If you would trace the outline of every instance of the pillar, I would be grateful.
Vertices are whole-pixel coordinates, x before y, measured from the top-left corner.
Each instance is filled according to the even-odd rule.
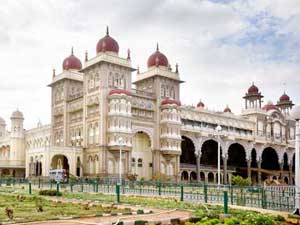
[[[284,163],[282,162],[280,162],[280,174],[279,179],[283,179],[283,171]]]
[[[250,178],[250,179],[252,183],[251,174],[251,159],[248,159],[247,162],[247,177]]]
[[[206,172],[204,173],[205,177],[205,182],[207,185],[208,181],[208,172]]]
[[[228,183],[227,178],[227,158],[229,157],[226,156],[221,158],[223,158],[223,183],[226,184]]]
[[[201,156],[202,155],[198,154],[196,156],[196,161],[197,169],[196,167],[197,175],[197,180],[199,183],[201,179],[200,176],[200,160]]]
[[[260,186],[262,182],[261,177],[261,161],[260,159],[257,163],[258,167],[258,183]]]
[[[292,167],[293,169],[293,165],[292,161],[289,165],[289,185],[293,185],[293,172]]]

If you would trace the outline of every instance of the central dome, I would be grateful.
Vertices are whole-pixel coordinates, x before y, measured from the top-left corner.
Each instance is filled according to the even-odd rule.
[[[157,47],[155,52],[149,57],[147,62],[148,68],[152,67],[153,66],[165,66],[167,67],[169,65],[167,57],[162,53],[159,50],[158,45],[157,43]]]
[[[118,54],[119,50],[119,46],[116,40],[109,36],[109,29],[107,26],[106,35],[106,36],[100,39],[97,44],[96,49],[97,54],[101,52],[113,52]]]
[[[278,107],[274,105],[270,100],[262,109],[267,111],[272,110],[278,110]]]

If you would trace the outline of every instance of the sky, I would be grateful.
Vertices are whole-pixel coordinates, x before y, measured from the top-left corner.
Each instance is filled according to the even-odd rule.
[[[126,57],[127,49],[131,50],[132,66],[140,66],[140,71],[145,71],[148,57],[155,51],[156,43],[159,43],[160,51],[166,55],[173,69],[178,62],[181,80],[187,81],[181,87],[181,103],[195,106],[201,99],[210,110],[222,110],[228,105],[235,114],[239,114],[244,106],[243,96],[253,81],[264,95],[264,104],[271,100],[274,104],[285,91],[297,105],[300,101],[300,0],[153,0],[149,1],[133,0],[121,1],[111,0],[107,1],[99,0],[2,0],[0,7],[0,116],[4,118],[8,126],[11,113],[17,109],[23,112],[25,119],[25,129],[33,128],[40,121],[44,124],[50,123],[50,88],[46,86],[51,82],[53,67],[60,74],[64,58],[70,55],[71,47],[74,46],[74,54],[83,61],[86,50],[91,58],[96,55],[96,44],[105,34],[106,25],[110,27],[110,35],[118,41],[120,48],[120,56]],[[133,81],[137,74],[133,73]]]

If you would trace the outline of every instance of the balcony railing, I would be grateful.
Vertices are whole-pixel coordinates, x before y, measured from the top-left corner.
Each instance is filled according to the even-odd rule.
[[[147,97],[154,98],[155,96],[155,94],[150,92],[139,90],[135,89],[131,89],[132,93],[138,95]]]

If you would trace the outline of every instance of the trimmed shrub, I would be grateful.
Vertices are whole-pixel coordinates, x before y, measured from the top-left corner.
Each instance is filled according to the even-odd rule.
[[[178,218],[174,218],[170,220],[170,223],[173,225],[179,225],[180,223],[180,219]]]
[[[60,192],[56,192],[56,190],[40,190],[39,193],[39,195],[52,196],[62,196],[62,193]]]
[[[145,225],[149,222],[148,221],[140,220],[136,220],[134,223],[134,225]]]
[[[249,186],[251,185],[251,181],[250,178],[244,178],[240,176],[233,176],[232,179],[232,185],[240,186],[241,187],[245,186]]]
[[[137,214],[144,214],[144,210],[142,209],[138,209],[137,212]]]
[[[97,212],[95,215],[95,217],[102,217],[103,215],[103,213]]]

